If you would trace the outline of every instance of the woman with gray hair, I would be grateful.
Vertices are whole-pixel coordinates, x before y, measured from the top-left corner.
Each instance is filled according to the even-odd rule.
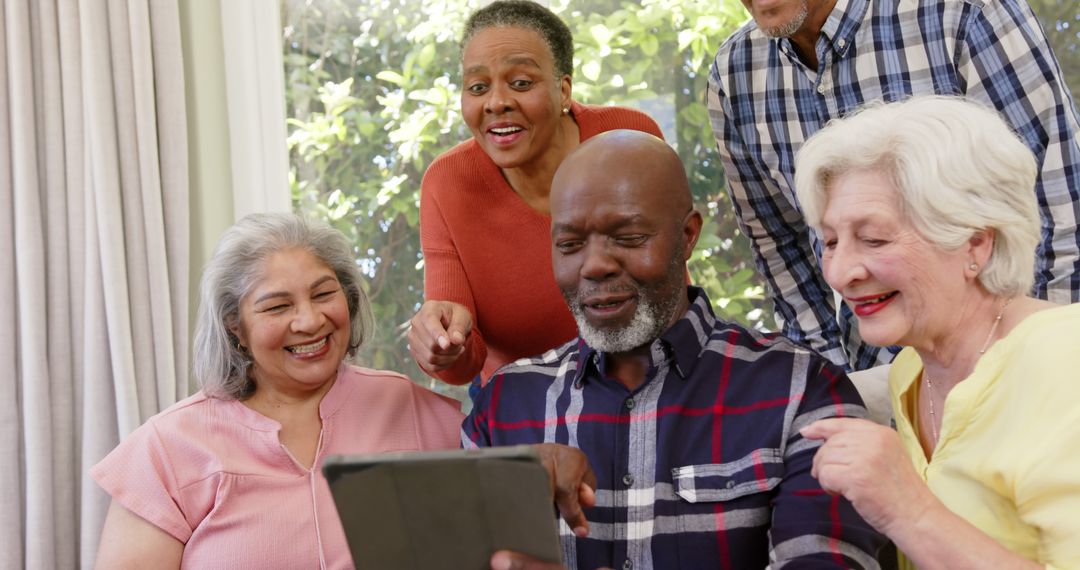
[[[91,470],[91,475],[113,498],[101,538],[98,567],[351,568],[349,548],[320,465],[327,455],[458,447],[461,416],[457,402],[422,389],[400,374],[362,368],[343,362],[361,345],[370,326],[369,307],[351,249],[343,235],[328,226],[289,214],[255,214],[245,217],[223,235],[202,277],[200,306],[195,331],[193,372],[203,389],[148,420]]]
[[[891,368],[889,382],[897,432],[861,419],[829,419],[802,428],[804,437],[825,440],[815,457],[813,472],[827,491],[846,496],[866,520],[892,539],[902,553],[902,564],[926,568],[993,568],[1080,567],[1080,415],[1080,381],[1080,305],[1060,306],[1030,297],[1040,226],[1034,188],[1037,170],[1032,154],[997,114],[971,102],[949,97],[915,97],[904,102],[874,106],[827,126],[805,144],[796,161],[796,185],[801,206],[820,237],[825,278],[857,315],[861,337],[874,344],[904,346]]]

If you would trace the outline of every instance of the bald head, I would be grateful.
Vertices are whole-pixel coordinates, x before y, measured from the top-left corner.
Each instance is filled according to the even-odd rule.
[[[670,207],[672,215],[681,219],[692,207],[692,199],[687,178],[678,155],[666,142],[645,132],[633,130],[615,130],[602,133],[586,141],[565,158],[552,181],[551,200],[552,214],[561,193],[570,202],[574,201],[574,194],[578,189],[587,188],[592,191],[631,192],[644,199],[652,198]]]
[[[582,144],[563,161],[554,178],[549,202],[552,219],[552,259],[555,278],[578,324],[580,334],[590,346],[608,353],[629,353],[642,349],[682,316],[688,306],[686,266],[700,232],[703,218],[693,208],[687,177],[675,152],[664,141],[643,132],[622,130],[603,133]]]

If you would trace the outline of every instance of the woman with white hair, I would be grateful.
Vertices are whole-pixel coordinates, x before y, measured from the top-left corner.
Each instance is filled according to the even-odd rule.
[[[202,277],[200,306],[195,329],[193,371],[203,390],[149,419],[89,472],[113,498],[101,539],[98,568],[351,568],[352,558],[320,464],[327,455],[458,447],[461,416],[457,402],[420,388],[400,374],[361,368],[344,362],[362,344],[370,325],[369,308],[351,248],[344,236],[328,226],[289,214],[252,214],[224,233]]]
[[[866,520],[892,539],[902,553],[903,563],[924,568],[993,568],[1080,567],[1080,317],[1080,305],[1060,306],[1030,297],[1040,227],[1038,208],[1061,207],[1055,204],[1036,204],[1034,189],[1037,170],[1032,154],[997,114],[974,103],[948,97],[918,97],[899,103],[874,106],[832,123],[804,144],[796,163],[796,185],[801,206],[820,237],[825,278],[857,315],[861,337],[874,344],[903,346],[890,371],[890,391],[897,431],[856,418],[822,420],[802,429],[803,436],[825,441],[815,457],[814,473],[826,490],[846,496]]]

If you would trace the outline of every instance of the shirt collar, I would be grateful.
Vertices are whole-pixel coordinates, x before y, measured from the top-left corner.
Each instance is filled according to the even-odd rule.
[[[842,57],[852,45],[855,36],[869,7],[869,0],[837,0],[833,9],[823,25],[821,32],[827,47],[831,49]],[[785,37],[778,40],[778,44],[782,51],[790,57],[798,60],[791,40]]]
[[[853,45],[856,32],[858,31],[869,8],[869,0],[837,0],[833,10],[823,26],[822,31],[830,45],[838,55],[843,56],[849,48]]]
[[[337,375],[334,383],[320,401],[319,408],[320,419],[325,421],[341,409],[343,405],[348,399],[354,387],[352,383],[343,380],[350,370],[348,365],[344,361],[339,364]],[[238,400],[223,400],[223,405],[232,410],[236,420],[250,428],[260,431],[278,431],[283,428],[279,422],[261,414]]]
[[[689,308],[679,320],[651,343],[651,358],[650,367],[654,368],[659,365],[661,360],[671,360],[676,373],[683,379],[687,378],[693,371],[707,342],[716,320],[710,301],[704,291],[700,287],[688,286],[687,292],[690,303]],[[578,336],[578,364],[574,379],[574,385],[580,387],[588,376],[587,372],[591,369],[597,377],[602,377],[606,366],[606,354],[591,347],[582,338]]]

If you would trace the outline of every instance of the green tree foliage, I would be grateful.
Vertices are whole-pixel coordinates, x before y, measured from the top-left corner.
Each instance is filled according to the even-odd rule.
[[[460,74],[458,39],[465,19],[478,5],[467,0],[384,0],[372,2],[284,0],[283,6],[291,184],[294,200],[300,210],[326,219],[352,239],[359,265],[368,277],[368,287],[379,330],[362,355],[368,365],[404,371],[416,379],[425,378],[414,366],[404,344],[405,326],[423,299],[422,263],[418,235],[418,199],[423,170],[436,156],[470,136],[459,114]],[[584,103],[636,105],[655,115],[684,161],[698,205],[705,211],[709,226],[690,265],[694,281],[706,288],[726,317],[764,327],[763,290],[754,275],[747,241],[737,238],[736,222],[726,197],[704,101],[707,70],[716,47],[747,17],[738,3],[711,0],[581,1],[565,0],[550,6],[569,23],[576,40],[574,98]]]

